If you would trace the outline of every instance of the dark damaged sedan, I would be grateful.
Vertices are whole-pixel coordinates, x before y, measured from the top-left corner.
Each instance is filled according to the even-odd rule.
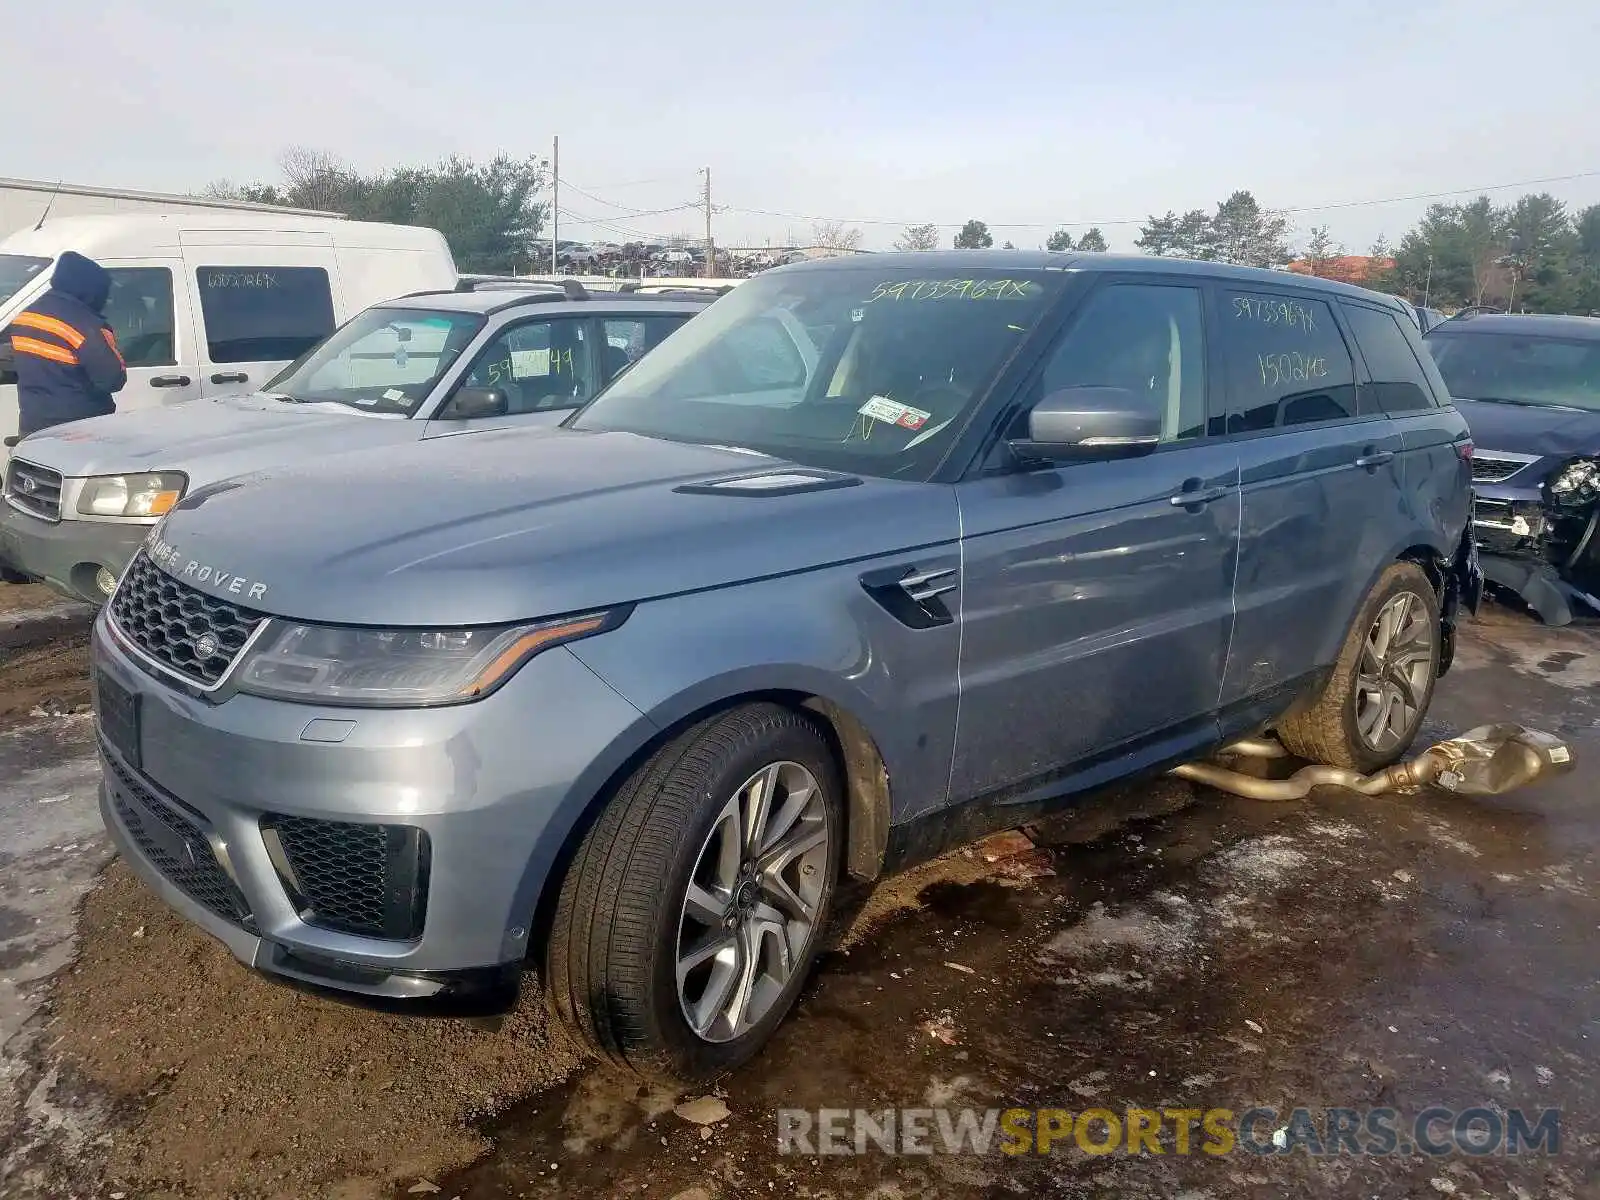
[[[1550,625],[1565,625],[1577,615],[1600,613],[1600,364],[1600,318],[1495,314],[1456,317],[1430,331],[1425,339],[1456,404],[1470,424],[1476,448],[1473,469],[1476,498],[1474,525],[1487,581],[1516,592]]]

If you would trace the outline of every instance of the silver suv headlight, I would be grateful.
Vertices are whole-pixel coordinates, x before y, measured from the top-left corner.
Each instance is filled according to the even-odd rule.
[[[154,472],[89,477],[85,484],[77,505],[78,514],[89,516],[116,517],[152,517],[165,515],[179,502],[187,485],[187,476],[177,472]]]
[[[339,627],[279,621],[255,644],[235,678],[240,692],[284,700],[361,706],[416,707],[460,703],[478,699],[496,689],[530,658],[548,649],[617,627],[629,610],[617,609],[514,627],[424,630]]]

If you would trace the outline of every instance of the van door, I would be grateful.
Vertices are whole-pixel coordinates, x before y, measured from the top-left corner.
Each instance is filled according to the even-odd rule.
[[[288,364],[332,332],[344,310],[332,240],[330,235],[256,230],[234,231],[184,231],[181,240],[198,333],[200,395],[233,394],[256,391]]]
[[[192,313],[181,258],[103,260],[112,282],[105,312],[127,367],[128,383],[114,399],[119,412],[142,410],[193,399],[201,394],[197,350]]]
[[[1242,510],[1236,622],[1223,698],[1224,706],[1300,684],[1310,673],[1333,662],[1371,578],[1392,548],[1388,543],[1402,504],[1397,457],[1402,446],[1397,425],[1363,395],[1358,405],[1354,356],[1330,302],[1314,294],[1287,289],[1223,286],[1218,289],[1217,341],[1227,392],[1226,431],[1240,455]]]

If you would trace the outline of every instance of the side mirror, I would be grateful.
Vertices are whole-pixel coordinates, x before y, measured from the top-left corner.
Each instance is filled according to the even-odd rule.
[[[507,415],[509,408],[506,394],[498,388],[463,387],[456,392],[450,403],[448,411],[451,417],[457,419],[477,419]]]
[[[1148,453],[1159,444],[1162,428],[1161,415],[1150,411],[1149,403],[1124,388],[1105,386],[1084,386],[1058,390],[1044,397],[1028,414],[1027,438],[1010,440],[1011,447],[1021,458],[1050,461],[1120,458]]]

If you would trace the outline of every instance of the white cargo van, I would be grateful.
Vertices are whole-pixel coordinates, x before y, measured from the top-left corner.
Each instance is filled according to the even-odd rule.
[[[119,412],[156,407],[211,395],[251,391],[349,317],[374,303],[413,292],[453,288],[458,277],[443,235],[424,228],[272,213],[231,212],[110,215],[54,219],[0,241],[0,330],[47,288],[57,255],[70,249],[93,259],[109,270],[113,281],[106,312],[128,366],[128,384],[115,398]],[[17,435],[18,413],[15,385],[0,383],[0,443]],[[0,444],[0,469],[11,452]]]

